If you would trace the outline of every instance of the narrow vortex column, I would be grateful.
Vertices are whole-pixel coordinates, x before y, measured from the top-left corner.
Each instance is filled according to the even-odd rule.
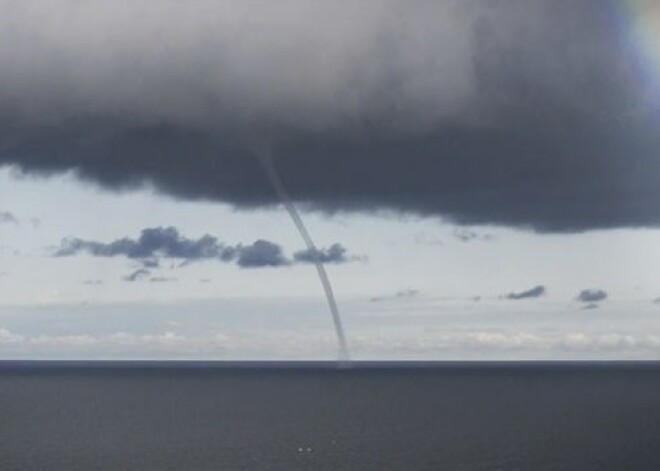
[[[333,320],[338,343],[338,358],[340,362],[346,363],[350,361],[350,355],[339,311],[330,281],[318,251],[276,169],[273,161],[270,148],[258,148],[255,152],[260,162],[263,167],[274,190],[289,214],[308,249],[312,253],[315,266],[329,305]]]

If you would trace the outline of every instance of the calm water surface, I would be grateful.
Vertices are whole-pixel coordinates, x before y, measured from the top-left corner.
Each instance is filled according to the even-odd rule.
[[[340,370],[329,364],[122,363],[66,363],[0,362],[0,470],[415,470],[660,470],[660,363],[568,364],[363,364]]]

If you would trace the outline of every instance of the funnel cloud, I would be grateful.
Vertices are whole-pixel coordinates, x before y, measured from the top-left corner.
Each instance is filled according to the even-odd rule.
[[[341,318],[330,280],[325,269],[323,257],[324,252],[318,250],[315,245],[307,229],[281,179],[275,167],[272,157],[267,148],[257,150],[257,157],[261,163],[270,181],[275,192],[288,212],[307,248],[307,253],[311,255],[311,260],[315,266],[331,312],[338,343],[338,359],[345,362],[350,360],[350,356]]]

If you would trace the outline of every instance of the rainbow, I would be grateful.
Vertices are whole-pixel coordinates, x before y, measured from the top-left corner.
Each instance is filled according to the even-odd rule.
[[[641,84],[644,88],[646,97],[647,105],[656,110],[660,109],[660,0],[621,0],[618,4],[622,14],[624,32],[630,52],[634,56],[641,74]]]

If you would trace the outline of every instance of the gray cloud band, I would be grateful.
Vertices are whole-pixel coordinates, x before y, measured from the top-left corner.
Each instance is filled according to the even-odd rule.
[[[590,0],[572,2],[504,0],[495,9],[481,1],[408,2],[350,2],[292,1],[252,4],[241,2],[78,2],[62,1],[55,5],[29,1],[0,3],[3,12],[0,27],[0,163],[39,173],[72,171],[80,177],[113,189],[133,188],[149,182],[162,192],[181,198],[223,201],[243,208],[278,204],[253,153],[252,140],[268,143],[292,198],[306,207],[324,211],[388,209],[442,217],[464,224],[495,224],[563,232],[615,227],[660,225],[660,136],[657,132],[658,99],[652,84],[644,82],[624,33],[611,28],[612,16],[621,14],[619,4]]]
[[[125,237],[108,243],[74,238],[64,239],[53,255],[57,257],[66,257],[84,253],[99,257],[110,257],[121,256],[140,261],[144,268],[135,271],[126,278],[130,282],[150,273],[146,268],[159,268],[160,259],[177,259],[187,263],[204,260],[217,260],[225,262],[235,262],[241,268],[277,267],[289,265],[293,262],[286,257],[281,246],[270,241],[260,239],[250,244],[227,245],[221,242],[215,237],[207,234],[197,239],[190,239],[182,236],[175,227],[157,227],[143,229],[137,239]],[[347,251],[341,244],[336,243],[325,249],[318,249],[318,256],[326,263],[346,263],[356,259],[356,257],[348,256]],[[294,253],[294,263],[314,263],[314,256],[307,250]]]

